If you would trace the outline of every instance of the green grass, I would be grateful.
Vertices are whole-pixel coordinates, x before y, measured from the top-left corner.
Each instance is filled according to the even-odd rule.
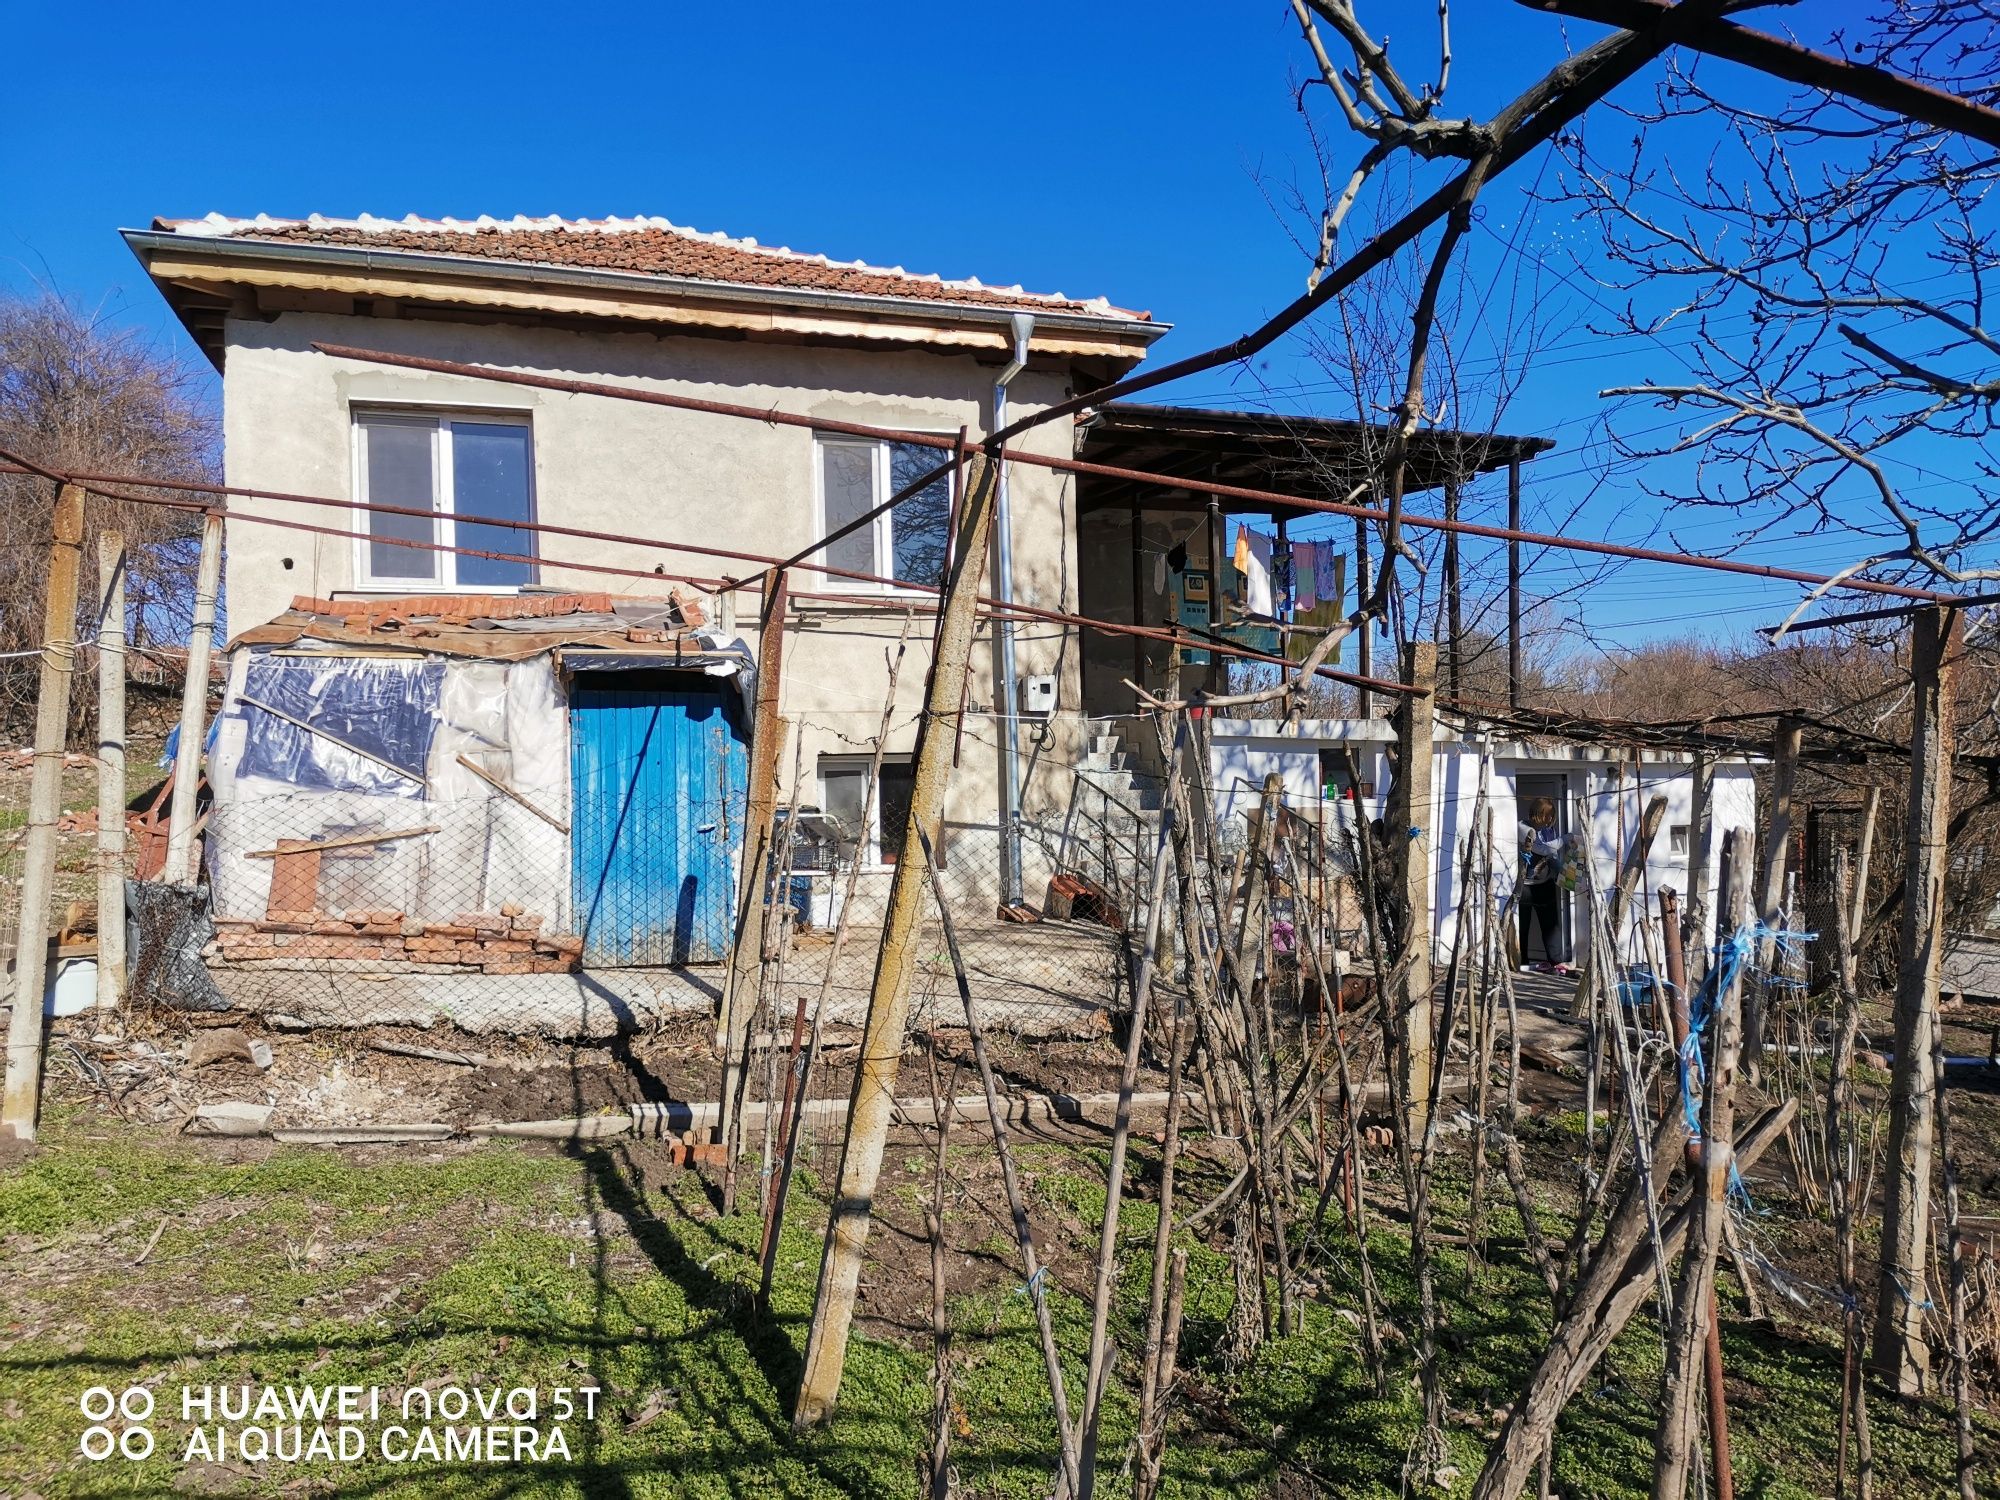
[[[431,1162],[402,1158],[360,1167],[339,1153],[284,1149],[253,1165],[217,1165],[195,1149],[80,1137],[57,1125],[55,1145],[0,1185],[0,1228],[19,1267],[63,1251],[63,1273],[6,1302],[11,1335],[0,1357],[0,1490],[76,1496],[166,1493],[179,1473],[188,1426],[168,1416],[181,1384],[363,1384],[395,1391],[441,1377],[467,1386],[601,1388],[599,1421],[565,1424],[572,1461],[540,1467],[299,1463],[211,1472],[211,1487],[223,1493],[277,1493],[294,1482],[319,1483],[314,1493],[401,1496],[902,1496],[908,1493],[922,1428],[924,1365],[908,1352],[859,1340],[849,1366],[842,1417],[811,1442],[791,1436],[788,1407],[811,1285],[797,1275],[781,1283],[772,1320],[754,1307],[754,1222],[716,1219],[696,1192],[645,1205],[616,1152],[565,1158],[496,1144]],[[80,1392],[99,1383],[118,1391],[136,1381],[159,1389],[158,1450],[149,1462],[88,1464],[77,1457]],[[577,1231],[579,1215],[626,1214],[632,1233]],[[141,1270],[129,1267],[163,1214],[170,1224]]]
[[[294,1148],[234,1164],[207,1148],[56,1115],[38,1156],[0,1180],[0,1493],[95,1496],[167,1493],[177,1483],[223,1493],[414,1497],[911,1496],[928,1438],[929,1350],[858,1337],[850,1350],[839,1417],[826,1432],[799,1439],[789,1426],[824,1212],[801,1188],[787,1226],[771,1308],[755,1303],[755,1219],[718,1217],[691,1175],[656,1180],[616,1147],[566,1156],[507,1144],[377,1156]],[[1184,1359],[1189,1374],[1168,1450],[1166,1493],[1178,1497],[1274,1493],[1394,1496],[1420,1420],[1411,1348],[1392,1342],[1387,1390],[1378,1394],[1363,1365],[1355,1245],[1330,1226],[1305,1267],[1319,1284],[1298,1337],[1269,1341],[1234,1374],[1219,1360],[1235,1288],[1229,1257],[1190,1236]],[[379,1384],[388,1396],[424,1382],[600,1390],[598,1420],[565,1423],[571,1460],[540,1465],[314,1463],[184,1469],[176,1397],[181,1384]],[[956,1357],[954,1458],[966,1494],[1026,1499],[1046,1494],[1056,1443],[1029,1298],[1009,1279],[951,1299]],[[1548,1298],[1524,1257],[1512,1207],[1493,1206],[1491,1259],[1469,1288],[1460,1251],[1437,1255],[1453,1494],[1468,1491],[1485,1453],[1492,1409],[1516,1397],[1548,1333]],[[1839,1349],[1808,1323],[1774,1331],[1734,1320],[1725,1326],[1739,1495],[1786,1500],[1828,1492]],[[1643,1496],[1648,1483],[1660,1359],[1658,1335],[1644,1322],[1623,1337],[1565,1416],[1557,1437],[1557,1485],[1570,1496]],[[1103,1153],[1038,1143],[1021,1152],[1036,1224],[1067,1239],[1069,1277],[1050,1296],[1072,1407],[1079,1406],[1090,1319],[1076,1267],[1089,1265],[1104,1201]],[[1951,1443],[1941,1413],[1873,1401],[1879,1496],[1937,1495],[1951,1488]],[[79,1459],[81,1391],[140,1383],[160,1393],[159,1450],[145,1464]],[[1147,1298],[1153,1204],[1125,1199],[1113,1333],[1121,1350],[1136,1350]],[[1406,1242],[1378,1215],[1369,1246],[1391,1320],[1414,1336],[1415,1289]],[[1106,1400],[1099,1494],[1122,1497],[1137,1395],[1122,1380]],[[966,1238],[1011,1267],[1012,1241],[991,1233],[990,1204],[963,1208]],[[1439,1222],[1463,1223],[1464,1187],[1451,1162],[1438,1178]],[[1137,1147],[1132,1179],[1149,1185],[1155,1164]],[[167,1226],[142,1267],[131,1266],[162,1218]],[[1214,1190],[1206,1178],[1187,1182],[1190,1200]]]

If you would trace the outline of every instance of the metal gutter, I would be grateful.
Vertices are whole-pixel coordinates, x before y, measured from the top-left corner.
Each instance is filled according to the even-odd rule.
[[[1018,906],[1024,903],[1019,773],[1019,690],[1013,617],[1004,614],[997,623],[1001,700],[1003,716],[999,814],[1001,826],[1003,905]],[[1007,463],[1004,452],[995,457],[998,466],[995,531],[998,600],[1004,607],[1014,604],[1012,522]],[[993,431],[1006,427],[1010,383],[1026,367],[1036,319],[1033,313],[1015,312],[1011,320],[1012,354],[1010,361],[995,379],[993,399]]]

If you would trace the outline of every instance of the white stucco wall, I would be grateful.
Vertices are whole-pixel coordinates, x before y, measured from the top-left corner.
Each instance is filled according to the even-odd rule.
[[[1685,824],[1693,845],[1693,768],[1686,758],[1648,758],[1637,769],[1588,746],[1539,750],[1500,743],[1489,748],[1442,738],[1435,747],[1432,814],[1420,835],[1428,845],[1437,962],[1447,963],[1457,934],[1468,839],[1472,841],[1472,880],[1478,880],[1484,824],[1475,822],[1484,758],[1491,757],[1492,845],[1488,853],[1499,898],[1507,898],[1519,873],[1516,839],[1522,813],[1519,778],[1561,776],[1566,788],[1564,826],[1586,829],[1596,885],[1607,890],[1614,883],[1647,800],[1664,794],[1668,805],[1639,888],[1648,910],[1656,910],[1657,893],[1667,886],[1686,896],[1694,851],[1675,853],[1671,830]],[[1387,724],[1340,721],[1305,722],[1293,736],[1282,735],[1273,724],[1223,720],[1214,725],[1211,756],[1219,819],[1239,823],[1255,803],[1267,773],[1280,774],[1287,806],[1310,815],[1319,798],[1319,749],[1344,745],[1354,750],[1363,778],[1374,782],[1375,795],[1363,801],[1368,817],[1380,816],[1388,789]],[[1755,779],[1750,765],[1726,761],[1716,766],[1711,803],[1712,829],[1707,850],[1710,934],[1724,840],[1731,829],[1756,827]],[[1630,919],[1620,935],[1621,956],[1628,962],[1642,958]],[[1577,952],[1587,953],[1587,934],[1576,930]],[[1575,903],[1573,929],[1584,925],[1580,903]],[[1477,942],[1476,929],[1468,922],[1467,942]]]
[[[224,383],[225,462],[230,485],[344,498],[354,492],[350,411],[357,405],[492,409],[530,417],[539,521],[770,555],[789,555],[820,533],[810,430],[333,359],[311,350],[316,339],[724,400],[832,420],[942,432],[990,430],[994,365],[966,355],[883,348],[849,349],[705,338],[288,313],[271,320],[231,320]],[[804,803],[814,804],[819,755],[866,752],[881,716],[887,665],[903,612],[802,599],[793,616],[780,710],[803,738]],[[250,523],[252,514],[351,531],[353,513],[286,502],[233,500],[227,538],[227,609],[232,632],[271,619],[298,595],[335,596],[354,590],[356,542]],[[1011,474],[1016,598],[1042,607],[1076,609],[1073,480],[1049,470],[1016,465]],[[966,875],[995,865],[998,752],[993,636],[982,630],[948,814],[952,854]],[[1018,672],[1058,675],[1060,712],[1049,725],[1023,724],[1028,816],[1058,816],[1082,730],[1075,636],[1058,626],[1016,626]],[[543,536],[541,584],[623,593],[663,594],[650,570],[705,576],[754,576],[758,566],[657,546]],[[903,665],[890,743],[892,754],[913,749],[934,615],[919,605]],[[1067,370],[1034,363],[1012,383],[1010,417],[1037,410],[1068,395]],[[1072,453],[1071,424],[1060,421],[1027,433],[1017,445],[1060,456]],[[795,572],[794,593],[850,591],[854,587]],[[738,594],[739,631],[755,645],[755,593]],[[607,576],[565,562],[627,567],[642,577]],[[789,799],[794,746],[781,752],[782,795]]]
[[[1516,840],[1523,812],[1519,778],[1561,775],[1567,786],[1563,826],[1585,829],[1596,886],[1606,891],[1614,884],[1648,800],[1665,795],[1667,807],[1639,885],[1639,899],[1618,936],[1623,961],[1642,960],[1635,924],[1637,904],[1656,912],[1658,891],[1670,887],[1684,897],[1690,888],[1694,849],[1692,766],[1686,759],[1646,760],[1633,776],[1631,764],[1605,760],[1591,750],[1524,755],[1496,746],[1492,774],[1492,862],[1497,892],[1505,899],[1520,874]],[[1465,840],[1480,836],[1474,824],[1481,752],[1465,746],[1440,747],[1436,778],[1439,834],[1432,851],[1437,939],[1443,957],[1455,940]],[[1730,829],[1755,825],[1755,775],[1748,764],[1726,763],[1716,766],[1711,802],[1712,831],[1706,852],[1711,931],[1723,840]],[[1588,954],[1588,940],[1581,903],[1571,903],[1569,917],[1575,953]],[[1687,826],[1689,850],[1674,852],[1673,829]],[[1474,871],[1480,861],[1475,843]]]

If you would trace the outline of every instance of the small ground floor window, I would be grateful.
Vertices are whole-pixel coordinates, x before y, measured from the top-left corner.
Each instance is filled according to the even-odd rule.
[[[842,864],[858,860],[865,867],[881,867],[896,864],[900,848],[901,831],[907,823],[913,788],[913,766],[907,758],[887,759],[882,763],[878,794],[864,824],[870,757],[821,756],[818,769],[822,810],[836,825],[836,848]],[[885,842],[883,830],[890,830]]]

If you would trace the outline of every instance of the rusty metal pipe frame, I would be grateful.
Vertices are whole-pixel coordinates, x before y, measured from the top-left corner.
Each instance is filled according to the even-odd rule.
[[[1901,622],[1936,603],[1947,602],[1958,608],[1970,608],[2000,605],[2000,592],[1985,592],[1980,594],[1952,596],[1947,600],[1927,601],[1900,606],[1891,606],[1833,616],[1820,617],[1792,624],[1760,628],[1758,632],[1775,645],[1782,637],[1813,631],[1890,620]]]
[[[0,471],[44,475],[60,483],[72,480],[109,499],[206,513],[213,508],[202,501],[179,501],[100,487],[106,484],[132,484],[369,513],[431,518],[435,513],[424,509],[314,495],[138,476],[64,475],[45,470],[0,448]],[[559,567],[617,577],[684,582],[713,591],[748,586],[748,580],[734,577],[718,578],[458,546],[403,538],[363,538],[412,549]],[[488,518],[487,523],[520,531],[674,551],[758,564],[760,572],[785,565],[776,556],[555,524]],[[1097,631],[1186,644],[1178,632],[1122,623],[1019,603],[1008,605],[983,594],[977,602],[990,619],[1005,614]],[[244,523],[350,540],[363,537],[358,531],[229,510],[227,517]],[[937,589],[825,564],[813,564],[813,572],[935,596]],[[877,608],[907,608],[909,599],[794,590],[793,597]],[[1318,677],[1390,693],[1408,693],[1405,684],[1347,673],[1322,665]],[[1216,644],[1209,649],[1259,663],[1281,665],[1285,659],[1244,646]]]
[[[945,450],[956,447],[955,437],[845,422],[819,421],[808,416],[666,393],[326,343],[312,345],[328,356],[575,394],[589,395]],[[1400,523],[1410,528],[1764,578],[1821,588],[1836,581],[1833,575],[1545,533],[1406,512]],[[1042,454],[1003,446],[999,443],[1016,424],[982,444],[995,459],[1076,474],[1088,474],[1320,514],[1338,515],[1370,522],[1387,522],[1387,510],[1285,494],[1258,488]],[[1956,603],[1957,595],[1857,577],[1843,581],[1842,587],[1934,603]],[[950,469],[944,464],[865,516],[824,537],[782,562],[785,567],[802,563],[847,532]],[[260,490],[253,493],[280,499],[287,497]]]

